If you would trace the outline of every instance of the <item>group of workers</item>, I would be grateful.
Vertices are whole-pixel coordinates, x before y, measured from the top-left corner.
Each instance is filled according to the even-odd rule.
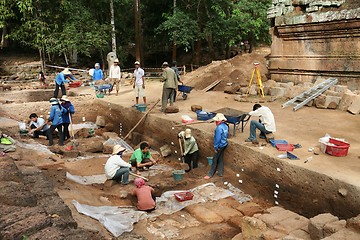
[[[69,126],[72,121],[72,116],[75,112],[74,106],[67,97],[68,96],[64,95],[59,100],[55,98],[51,98],[50,101],[51,107],[50,112],[50,116],[46,120],[35,113],[31,113],[29,117],[30,118],[29,129],[29,134],[34,138],[39,138],[39,136],[45,136],[48,141],[49,139],[49,146],[54,145],[53,136],[55,129],[57,129],[59,137],[59,145],[63,147],[65,139],[70,139]],[[48,124],[50,121],[50,127]]]

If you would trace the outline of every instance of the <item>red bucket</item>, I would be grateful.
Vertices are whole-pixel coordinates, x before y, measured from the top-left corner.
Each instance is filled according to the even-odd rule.
[[[190,192],[178,192],[180,193],[175,193],[174,195],[176,200],[180,202],[186,201],[188,200],[192,200],[194,195]]]
[[[349,147],[350,147],[350,144],[346,142],[337,139],[331,138],[329,139],[329,143],[335,144],[335,146],[326,145],[326,153],[333,156],[339,156],[337,157],[347,156]]]
[[[292,144],[276,144],[276,147],[278,151],[293,151],[294,149],[294,145]]]

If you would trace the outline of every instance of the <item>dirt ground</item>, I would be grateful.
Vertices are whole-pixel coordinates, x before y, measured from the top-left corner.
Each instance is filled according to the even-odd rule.
[[[280,99],[273,102],[268,96],[264,99],[256,97],[248,98],[248,102],[236,102],[233,95],[226,94],[222,92],[223,85],[219,85],[215,90],[204,93],[202,89],[222,76],[225,83],[250,78],[253,61],[259,59],[260,63],[265,63],[264,56],[268,53],[264,52],[255,53],[251,56],[240,56],[225,62],[213,63],[190,74],[184,78],[185,84],[196,87],[188,96],[187,101],[179,97],[174,106],[179,106],[180,112],[175,114],[165,114],[161,112],[159,103],[151,114],[176,123],[181,123],[181,117],[186,114],[196,120],[196,114],[189,108],[194,104],[201,105],[205,111],[215,111],[222,108],[227,107],[247,112],[251,110],[254,103],[258,102],[270,108],[274,112],[277,128],[274,138],[286,140],[290,143],[299,143],[303,147],[293,152],[301,159],[299,161],[281,160],[310,172],[318,172],[358,187],[360,182],[360,145],[358,139],[360,132],[360,124],[359,117],[340,111],[305,107],[294,113],[291,108],[282,109],[281,104],[285,101]],[[76,211],[71,201],[76,200],[82,203],[97,206],[105,205],[124,206],[133,206],[135,201],[129,194],[135,186],[129,185],[125,186],[102,184],[82,185],[66,180],[65,172],[83,176],[102,174],[107,156],[102,154],[85,154],[92,157],[87,159],[60,158],[55,161],[46,153],[22,150],[8,155],[18,159],[32,162],[46,173],[55,185],[55,189],[72,212],[73,217],[81,228],[97,231],[106,239],[112,239],[111,234],[97,221],[81,214]],[[186,180],[178,182],[174,181],[170,172],[154,176],[150,178],[149,184],[154,187],[158,196],[163,192],[171,189],[186,190],[207,182],[203,179],[208,169],[206,159],[202,158],[200,167],[186,175]],[[21,95],[25,91],[13,92],[3,92],[0,97],[4,100],[13,98],[14,103],[0,105],[0,116],[5,117],[10,116],[19,120],[27,120],[29,113],[34,112],[46,116],[50,108],[48,101],[17,103],[16,94]],[[96,109],[92,103],[97,100],[91,87],[82,87],[70,90],[76,94],[70,98],[76,109],[74,117],[74,123],[81,123],[84,116],[87,121],[95,121],[98,111],[104,111],[111,115],[111,109]],[[334,157],[320,152],[318,139],[327,133],[334,137],[343,138],[351,144],[347,157]],[[230,224],[222,226],[229,234],[222,233],[221,229],[216,229],[217,234],[213,235],[214,224],[202,224],[197,227],[189,227],[182,232],[185,236],[190,233],[197,237],[191,239],[207,238],[212,239],[230,239],[239,232],[231,228]],[[127,79],[121,87],[119,97],[113,93],[100,100],[110,104],[115,104],[130,108],[135,104],[134,92]],[[249,125],[243,132],[237,131],[235,136],[230,136],[229,143],[241,143],[255,151],[261,152],[275,158],[281,153],[260,139],[261,146],[257,146],[243,142],[249,136]],[[132,233],[126,234],[118,239],[153,239],[159,236],[146,230],[154,221],[161,222],[165,220],[160,217],[155,220],[143,220],[136,224]],[[157,81],[151,81],[146,84],[148,104],[152,106],[161,95],[162,83]],[[235,174],[225,160],[225,178],[214,177],[210,180],[221,187],[224,181],[237,182]],[[10,132],[16,133],[17,123],[8,119],[0,118],[1,128],[5,128]],[[215,130],[215,123],[192,124],[193,129],[211,133]],[[175,156],[164,159],[157,155],[160,164],[165,164],[176,169],[181,167]],[[272,205],[273,201],[261,197],[260,193],[253,199],[264,208]],[[189,214],[182,211],[167,218],[178,221],[179,216]],[[315,148],[318,156],[307,150],[311,147]],[[244,186],[244,192],[251,191],[250,186]],[[46,140],[39,138],[38,142],[46,145]],[[174,134],[185,128],[174,128]],[[22,141],[31,143],[33,141],[23,138]],[[127,129],[136,123],[131,124],[127,123]],[[243,66],[244,71],[235,70]],[[44,90],[36,90],[40,95]],[[223,208],[219,204],[218,209]]]

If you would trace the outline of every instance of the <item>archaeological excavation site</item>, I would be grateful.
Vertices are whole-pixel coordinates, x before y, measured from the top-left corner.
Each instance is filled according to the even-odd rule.
[[[176,101],[164,97],[164,72],[171,71],[164,62],[163,69],[145,69],[145,83],[142,90],[146,93],[146,99],[139,95],[137,100],[134,92],[137,77],[134,68],[121,69],[121,78],[118,85],[106,80],[92,81],[87,68],[46,65],[46,85],[37,80],[41,62],[22,56],[0,56],[0,239],[8,240],[47,239],[124,239],[150,240],[155,239],[262,240],[360,240],[360,40],[360,6],[357,0],[332,0],[328,1],[302,0],[273,0],[267,14],[270,24],[271,46],[258,46],[250,53],[244,52],[226,60],[218,60],[193,69],[178,66],[181,81],[175,89]],[[54,80],[67,71],[75,78],[55,95],[54,90],[61,86]],[[152,188],[148,201],[155,203],[150,208],[142,208],[144,200],[137,191],[147,186]],[[108,171],[109,165],[116,158],[115,171],[110,177]],[[68,128],[68,138],[62,130]],[[55,116],[60,111],[61,121]],[[267,128],[271,121],[274,128]]]

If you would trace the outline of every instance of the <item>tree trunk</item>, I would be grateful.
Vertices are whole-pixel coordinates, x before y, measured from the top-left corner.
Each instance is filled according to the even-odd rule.
[[[2,33],[0,45],[1,49],[2,49],[8,46],[8,39],[6,37],[7,33],[7,29],[6,24],[5,22],[2,30]]]
[[[75,49],[71,51],[70,54],[70,63],[75,64],[77,64],[78,56],[77,50]]]
[[[135,36],[135,57],[137,61],[141,61],[140,40],[140,30],[139,17],[140,19],[139,12],[139,1],[141,0],[134,0],[134,14]]]
[[[195,63],[197,66],[198,64],[198,68],[200,66],[201,54],[202,45],[201,38],[199,38],[196,45]]]
[[[176,62],[177,56],[177,49],[176,36],[175,36],[173,41],[172,54],[172,62]],[[177,3],[176,0],[173,0],[173,12],[174,16],[176,12],[176,7]]]
[[[67,67],[69,64],[69,62],[65,51],[63,52],[65,60]]]
[[[116,53],[116,41],[115,26],[114,11],[113,0],[110,0],[110,8],[111,20],[112,34],[111,32],[112,42],[112,52]]]
[[[45,63],[44,56],[42,48],[39,48],[38,51],[39,51],[40,61],[41,66],[41,70],[45,75],[45,67],[44,69]]]
[[[209,50],[211,58],[211,60],[214,60],[215,58],[215,54],[213,42],[212,38],[212,34],[211,32],[208,36],[207,41],[208,39]]]

